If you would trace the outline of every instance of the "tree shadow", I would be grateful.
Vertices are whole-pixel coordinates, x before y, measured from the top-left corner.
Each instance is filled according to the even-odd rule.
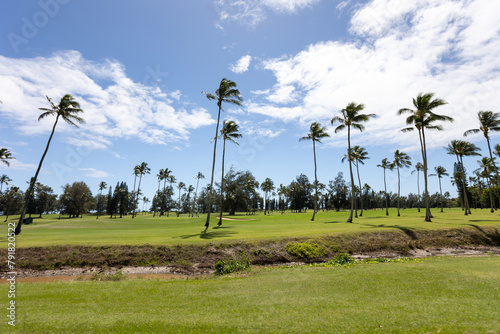
[[[417,240],[418,238],[416,234],[414,229],[409,228],[395,225],[391,225],[381,224],[377,225],[369,224],[365,224],[368,226],[372,228],[392,228],[401,230],[403,232],[409,237],[414,240]]]
[[[328,222],[324,222],[324,224],[335,224],[346,223],[343,221],[332,221]]]
[[[477,236],[483,244],[498,246],[500,245],[500,235],[499,231],[495,229],[495,230],[492,234],[491,231],[486,231],[482,228],[479,226],[472,224],[465,224],[472,227],[476,229],[484,235],[480,236]],[[475,220],[478,221],[485,221],[483,220]]]
[[[186,235],[182,235],[175,238],[187,239],[199,237],[199,238],[208,240],[213,239],[226,237],[237,234],[237,232],[232,231],[228,230],[233,227],[227,226],[223,227],[223,226],[220,227],[214,227],[210,232],[208,228],[207,228],[199,233],[192,234]]]

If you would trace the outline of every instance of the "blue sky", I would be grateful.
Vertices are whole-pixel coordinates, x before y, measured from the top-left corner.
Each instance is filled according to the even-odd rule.
[[[200,91],[214,92],[223,76],[235,81],[244,98],[244,107],[226,106],[222,118],[237,121],[243,135],[239,146],[228,144],[225,169],[250,170],[261,183],[268,176],[277,185],[290,183],[300,172],[314,178],[311,142],[298,142],[315,120],[327,126],[331,135],[318,150],[318,178],[327,184],[341,171],[347,179],[348,166],[340,162],[345,152],[346,134],[334,134],[329,120],[351,101],[366,104],[366,113],[375,113],[378,117],[366,124],[366,131],[352,135],[353,144],[364,146],[371,157],[361,169],[362,182],[380,191],[383,187],[382,169],[376,167],[384,157],[392,158],[394,151],[400,149],[411,155],[414,162],[421,161],[417,133],[402,134],[399,130],[405,126],[404,117],[395,115],[398,109],[411,106],[411,99],[421,92],[432,92],[449,103],[436,111],[456,118],[454,124],[443,124],[445,131],[428,135],[430,168],[440,164],[452,172],[454,157],[446,155],[443,149],[452,139],[461,139],[465,130],[477,127],[476,115],[479,110],[499,111],[500,99],[500,39],[499,2],[488,0],[422,0],[407,2],[396,0],[282,0],[98,1],[58,0],[20,1],[9,0],[0,2],[0,101],[0,146],[8,148],[16,158],[9,168],[0,164],[0,173],[11,177],[14,184],[25,188],[25,183],[34,173],[52,126],[52,119],[37,121],[40,107],[49,107],[45,94],[56,101],[69,92],[81,104],[87,124],[76,129],[60,123],[38,180],[60,193],[63,184],[84,180],[95,194],[101,180],[113,186],[123,180],[133,187],[133,166],[146,161],[153,172],[143,180],[143,193],[151,199],[157,186],[155,176],[160,168],[169,168],[180,182],[196,185],[193,177],[200,171],[209,179],[217,108]],[[402,193],[416,192],[416,176],[404,171]],[[388,172],[388,190],[397,191],[396,173]],[[478,135],[469,138],[486,152],[484,137]],[[469,172],[476,168],[476,157],[465,162]],[[430,192],[438,191],[437,180],[430,178]],[[455,191],[447,178],[442,185],[455,196]],[[492,135],[493,143],[499,143],[499,135]],[[220,170],[220,151],[216,171]]]

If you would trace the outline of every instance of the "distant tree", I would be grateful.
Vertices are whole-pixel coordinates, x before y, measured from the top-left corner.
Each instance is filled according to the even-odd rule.
[[[192,185],[189,185],[187,189],[187,201],[188,205],[187,205],[188,217],[191,216],[193,216],[194,217],[192,208],[194,204],[192,206],[190,202],[191,194],[195,189]]]
[[[428,172],[428,164],[426,146],[426,139],[425,130],[443,130],[442,125],[433,125],[437,121],[446,121],[453,122],[453,118],[445,115],[440,115],[433,112],[436,108],[447,104],[448,103],[441,99],[434,99],[434,93],[420,93],[417,97],[413,99],[413,105],[416,109],[403,108],[398,111],[399,115],[410,113],[406,120],[406,124],[412,126],[400,130],[404,132],[416,130],[417,128],[423,161],[424,183],[424,195],[426,206],[426,210],[425,221],[430,222],[432,217],[429,200],[427,170]]]
[[[207,92],[203,92],[209,100],[217,100],[218,112],[215,135],[213,159],[212,168],[211,180],[209,190],[211,192],[213,188],[216,154],[217,138],[219,130],[220,114],[222,109],[222,104],[223,102],[240,106],[242,105],[242,98],[240,92],[236,87],[236,83],[223,77],[219,85],[219,88],[215,91],[215,95]],[[211,196],[208,196],[208,212],[205,227],[208,228],[210,223],[211,203]]]
[[[65,94],[57,106],[51,100],[47,95],[48,100],[51,105],[51,108],[38,108],[44,112],[38,118],[39,121],[45,117],[55,115],[56,117],[51,133],[44,152],[38,165],[35,175],[31,180],[30,186],[25,195],[26,196],[25,201],[15,232],[16,235],[20,234],[26,210],[29,204],[29,199],[32,193],[44,160],[49,148],[50,143],[54,134],[59,118],[61,118],[67,123],[76,127],[78,127],[77,123],[82,123],[86,122],[82,118],[77,115],[82,112],[79,103],[75,101],[71,95]]]
[[[35,190],[35,197],[34,201],[35,207],[35,213],[39,214],[39,218],[42,218],[43,213],[52,211],[55,209],[55,205],[57,197],[54,193],[52,188],[48,186],[41,184],[37,183]]]
[[[463,163],[463,156],[479,156],[481,155],[477,152],[481,150],[472,143],[460,140],[452,140],[450,144],[446,147],[447,153],[452,155],[456,155],[461,174],[463,191],[464,207],[465,215],[471,214],[468,199],[467,192],[465,184],[466,182],[466,178],[465,171]]]
[[[139,181],[138,188],[135,201],[134,206],[133,205],[134,210],[132,214],[132,218],[134,218],[135,214],[136,207],[138,206],[138,203],[140,191],[140,187],[143,175],[148,174],[150,174],[150,168],[149,168],[147,163],[143,162],[139,166],[138,173],[139,177]]]
[[[199,208],[198,210],[199,206],[196,203],[198,190],[199,182],[200,179],[205,179],[205,176],[200,172],[199,171],[195,177],[197,180],[197,184],[196,186],[194,198],[193,205],[196,205],[196,215],[198,218]]]
[[[221,136],[223,140],[222,168],[221,188],[220,197],[220,215],[219,219],[218,226],[222,225],[223,208],[224,190],[224,171],[225,157],[226,139],[238,145],[240,144],[235,140],[243,136],[239,133],[238,134],[239,129],[237,124],[233,121],[229,120],[223,122],[223,127],[221,130]]]
[[[411,165],[411,160],[409,156],[405,153],[398,150],[396,150],[394,156],[394,160],[391,165],[391,169],[392,169],[396,168],[398,173],[398,195],[397,208],[398,216],[400,216],[400,168],[409,168]]]
[[[331,119],[331,124],[340,123],[335,129],[335,134],[347,128],[348,136],[348,147],[347,151],[350,171],[351,189],[351,208],[350,215],[347,222],[352,223],[353,217],[354,206],[355,196],[355,190],[354,179],[352,169],[352,157],[350,156],[351,152],[351,127],[355,128],[362,132],[364,130],[364,126],[360,122],[367,122],[370,118],[375,117],[375,114],[360,114],[361,111],[365,109],[363,104],[356,104],[355,102],[351,102],[347,107],[341,110],[341,116],[336,116]]]
[[[314,166],[315,176],[315,184],[314,182],[315,187],[314,210],[313,215],[310,221],[314,221],[316,212],[317,212],[318,208],[317,209],[318,203],[318,186],[317,173],[316,150],[316,142],[320,144],[322,139],[330,136],[326,131],[326,127],[322,127],[320,123],[316,122],[312,122],[309,133],[305,136],[300,138],[300,140],[311,140],[313,145]]]
[[[185,190],[185,186],[186,186],[184,182],[179,182],[177,186],[179,190],[179,203],[177,212],[177,216],[178,218],[181,210],[182,210],[181,199],[181,190]]]
[[[97,218],[98,220],[102,205],[102,190],[106,189],[107,187],[107,186],[106,182],[103,181],[99,183],[99,194],[97,200],[97,209],[96,220]]]
[[[63,187],[63,193],[60,199],[60,201],[63,207],[63,212],[68,215],[72,218],[76,218],[88,212],[92,203],[92,194],[88,186],[83,182],[75,182],[71,185],[67,184]]]
[[[273,191],[274,187],[274,183],[270,178],[266,178],[264,182],[261,185],[261,189],[264,191],[265,197],[264,216],[266,213],[266,207],[269,215],[270,214],[269,209],[269,193]]]
[[[441,212],[443,212],[443,199],[441,183],[441,178],[444,176],[449,176],[449,175],[444,167],[440,166],[438,166],[434,168],[435,170],[435,174],[431,174],[428,176],[437,176],[438,178],[439,183],[440,193]]]
[[[6,191],[3,197],[3,210],[6,217],[4,222],[7,222],[9,215],[18,214],[22,208],[23,200],[23,195],[19,188],[14,186]]]
[[[369,159],[368,154],[369,153],[365,150],[366,149],[357,145],[351,148],[351,156],[352,162],[356,168],[357,172],[358,184],[359,184],[360,194],[361,195],[361,188],[362,188],[359,170],[359,165],[360,163],[364,165],[364,160]],[[361,201],[360,202],[360,206],[361,210],[360,215],[361,217],[363,213],[363,203],[362,196],[361,196],[360,196]],[[342,163],[347,157],[346,155],[342,160]],[[355,217],[357,218],[357,211]]]
[[[388,160],[387,158],[384,158],[380,164],[376,166],[379,167],[383,168],[384,172],[384,195],[386,212],[386,216],[390,215],[389,214],[388,209],[388,197],[386,183],[386,169],[391,169],[391,164]]]
[[[11,153],[8,149],[4,148],[0,148],[0,161],[8,166],[10,166],[10,162],[8,160],[14,159],[16,158],[12,157]]]
[[[142,199],[143,201],[143,212],[147,211],[145,209],[145,208],[150,201],[149,198],[148,199],[145,195]]]
[[[417,173],[417,185],[418,197],[417,201],[418,207],[418,212],[420,212],[420,200],[419,175],[420,171],[423,170],[423,164],[419,162],[415,164],[415,170],[412,171],[411,174]]]
[[[0,194],[3,190],[3,185],[5,184],[6,186],[10,184],[8,183],[12,181],[12,179],[11,179],[6,175],[4,174],[0,176]]]
[[[349,188],[346,182],[343,177],[343,173],[339,172],[334,180],[329,182],[330,201],[331,201],[336,211],[339,211],[344,208],[348,205],[348,195]]]
[[[481,174],[477,175],[485,179],[487,183],[490,200],[490,203],[491,213],[495,213],[494,212],[495,205],[493,197],[493,192],[491,187],[493,176],[493,172],[497,169],[494,165],[493,159],[487,157],[483,157],[482,159],[477,161],[479,165],[479,168],[474,171],[479,173]]]

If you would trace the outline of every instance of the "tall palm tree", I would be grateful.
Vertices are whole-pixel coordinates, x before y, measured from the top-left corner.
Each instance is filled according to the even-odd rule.
[[[494,153],[493,151],[494,155],[495,155],[500,158],[500,144],[496,144],[494,148]]]
[[[136,181],[138,176],[140,172],[140,165],[137,165],[133,168],[134,182],[132,195],[134,206],[133,211],[132,218],[134,218],[134,214],[136,202],[135,203],[136,190],[135,192],[136,186]]]
[[[147,163],[143,162],[140,164],[138,172],[139,172],[139,181],[137,193],[134,207],[134,211],[132,217],[133,219],[136,214],[135,213],[136,208],[138,204],[140,189],[141,182],[143,175],[148,174],[150,174],[150,168],[149,168]]]
[[[365,109],[363,104],[356,104],[355,102],[351,102],[345,108],[341,110],[341,116],[336,116],[331,119],[331,124],[340,123],[335,129],[335,134],[347,128],[348,136],[348,147],[347,151],[350,171],[351,189],[351,208],[350,215],[347,221],[352,224],[354,207],[355,189],[352,167],[351,146],[351,127],[357,129],[362,132],[364,130],[364,126],[360,123],[368,121],[371,117],[375,117],[375,114],[360,114],[361,111]]]
[[[196,212],[196,216],[198,217],[198,213],[199,209],[198,208],[199,206],[197,205],[196,204],[197,194],[199,184],[199,180],[201,179],[205,179],[205,176],[200,172],[199,171],[195,177],[197,179],[197,183],[195,191],[194,202],[193,200],[193,205],[196,205]]]
[[[182,212],[181,195],[181,190],[185,189],[185,185],[186,186],[184,182],[179,182],[177,186],[179,190],[179,208],[177,212],[177,217],[179,217],[181,210]]]
[[[174,193],[173,184],[177,182],[176,177],[173,175],[169,173],[169,174],[166,178],[170,184],[169,190],[170,194],[169,195],[173,196]],[[169,214],[170,210],[168,210],[167,213],[167,217],[169,217]]]
[[[394,156],[394,160],[391,165],[392,169],[396,168],[398,173],[398,191],[397,208],[398,216],[400,216],[400,168],[409,168],[411,165],[411,158],[405,153],[398,150],[396,150]]]
[[[453,122],[453,118],[445,115],[440,115],[433,112],[434,109],[448,103],[441,99],[433,99],[435,93],[420,93],[417,97],[413,99],[413,105],[416,109],[403,108],[398,111],[398,114],[401,115],[407,113],[411,114],[406,118],[406,124],[412,126],[403,129],[400,131],[407,132],[417,129],[418,131],[423,163],[424,181],[424,194],[426,209],[425,221],[430,222],[432,217],[430,210],[428,187],[428,180],[427,175],[428,165],[426,147],[426,139],[425,130],[441,130],[443,129],[441,125],[432,125],[437,121],[446,121]]]
[[[475,133],[482,132],[487,142],[490,158],[492,162],[496,176],[496,183],[498,187],[497,189],[499,192],[499,198],[500,196],[500,180],[497,167],[493,158],[492,150],[490,145],[490,141],[489,132],[500,132],[500,113],[495,113],[491,111],[478,111],[478,119],[481,126],[477,129],[471,129],[464,132],[464,137]]]
[[[32,193],[44,160],[49,148],[50,143],[54,134],[54,133],[60,117],[67,123],[76,127],[78,127],[77,123],[85,123],[84,119],[79,116],[79,113],[83,112],[78,102],[77,103],[71,95],[67,94],[63,96],[58,105],[54,104],[52,100],[47,96],[47,99],[51,105],[51,108],[38,108],[44,112],[38,118],[39,121],[48,116],[56,116],[54,124],[44,152],[42,156],[34,176],[31,180],[29,188],[25,195],[24,205],[15,231],[16,236],[21,233],[21,228],[25,215],[26,210],[29,204],[29,200]]]
[[[473,172],[480,173],[477,175],[487,180],[488,189],[490,200],[491,213],[495,212],[494,211],[495,205],[494,201],[491,187],[492,179],[493,179],[492,174],[496,169],[494,165],[493,159],[487,157],[483,157],[482,159],[477,161],[480,167]]]
[[[311,140],[313,145],[314,168],[315,174],[315,182],[314,184],[315,188],[314,211],[312,216],[311,221],[314,221],[316,212],[317,212],[318,192],[317,168],[316,155],[316,142],[321,143],[321,139],[324,138],[329,137],[329,135],[326,131],[326,127],[322,127],[320,123],[316,122],[311,124],[309,133],[305,136],[300,138],[299,141],[306,140]]]
[[[219,130],[220,114],[222,109],[222,104],[223,102],[240,106],[242,105],[242,97],[239,90],[236,87],[236,83],[223,77],[219,85],[219,88],[215,91],[215,95],[207,92],[203,92],[209,100],[216,100],[218,108],[218,115],[217,119],[214,143],[214,147],[212,168],[211,181],[209,190],[208,203],[208,212],[206,221],[205,226],[207,228],[209,227],[211,208],[211,196],[213,189],[213,183],[215,167],[216,154],[217,138]]]
[[[191,193],[196,189],[191,185],[189,185],[187,189],[188,194],[187,198],[188,206],[190,212],[188,214],[188,218],[189,216],[194,217],[194,214],[192,208],[192,207],[194,207],[189,205]]]
[[[156,210],[158,206],[158,203],[160,199],[160,186],[162,179],[163,181],[165,177],[165,173],[164,169],[160,169],[158,174],[156,175],[158,182],[158,188],[156,198],[156,202],[153,197],[153,216],[154,218],[156,214]]]
[[[274,188],[274,183],[270,178],[266,178],[264,182],[261,184],[261,188],[264,192],[265,193],[264,208],[264,215],[266,215],[266,206],[267,208],[268,214],[270,213],[269,210],[269,204],[268,202],[269,198],[269,194]]]
[[[0,161],[8,166],[10,166],[10,162],[8,160],[16,158],[12,157],[11,152],[6,148],[1,148],[0,151]]]
[[[359,185],[360,193],[361,195],[361,189],[362,189],[359,170],[359,165],[360,163],[364,165],[364,160],[369,159],[368,154],[368,153],[365,148],[364,148],[357,145],[352,148],[352,151],[351,155],[353,159],[353,162],[357,170],[357,176]],[[363,198],[364,197],[360,196],[360,203],[361,209],[360,216],[364,215],[363,214]]]
[[[387,158],[384,158],[380,164],[376,166],[379,167],[383,168],[384,172],[384,189],[385,201],[386,213],[387,217],[389,215],[388,208],[388,202],[387,197],[388,197],[387,193],[386,184],[386,169],[390,169],[391,165]]]
[[[224,175],[225,153],[226,139],[238,145],[240,144],[235,140],[243,136],[239,133],[238,134],[239,129],[237,124],[233,121],[229,120],[228,122],[227,120],[223,122],[223,126],[221,130],[221,136],[223,140],[222,168],[221,186],[220,201],[220,215],[219,219],[218,226],[222,226],[223,204],[223,199]]]
[[[4,174],[0,176],[0,193],[2,192],[3,188],[3,184],[7,185],[13,180],[11,179],[6,175]]]
[[[102,194],[102,190],[106,189],[107,187],[107,186],[106,182],[102,181],[99,185],[99,191],[98,202],[102,201],[101,200]],[[97,208],[98,206],[96,218],[97,220],[99,217],[100,210],[100,206],[98,203]]]
[[[441,183],[441,178],[444,176],[449,176],[449,175],[444,167],[440,166],[438,166],[434,168],[435,172],[435,174],[431,174],[428,176],[436,176],[438,177],[440,192],[441,208],[441,212],[443,212],[443,199]]]
[[[416,171],[417,175],[417,188],[418,194],[417,198],[418,212],[420,212],[420,196],[419,179],[419,174],[420,172],[423,168],[423,164],[419,162],[416,164],[415,165],[415,170],[414,170],[410,173],[413,175]]]
[[[460,173],[462,178],[463,198],[463,203],[464,207],[465,215],[471,214],[467,196],[467,192],[465,184],[466,180],[465,171],[463,163],[463,156],[479,156],[481,155],[477,152],[481,150],[473,144],[469,142],[460,140],[452,140],[450,144],[446,148],[447,154],[456,155],[458,164],[460,167]]]
[[[145,206],[148,205],[146,204],[150,202],[149,197],[148,199],[145,195],[142,199],[143,201],[143,212],[145,212]]]

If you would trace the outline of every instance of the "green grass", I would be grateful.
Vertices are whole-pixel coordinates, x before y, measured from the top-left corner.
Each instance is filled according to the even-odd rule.
[[[255,270],[246,276],[227,277],[193,280],[148,280],[138,279],[115,282],[94,282],[18,283],[17,310],[18,314],[16,331],[23,333],[272,333],[498,333],[500,329],[500,257],[485,257],[481,258],[435,258],[417,262],[372,264],[362,264],[349,267],[306,267],[264,270]]]
[[[133,220],[130,215],[120,219],[109,219],[106,215],[97,220],[92,216],[70,219],[65,218],[58,220],[56,215],[48,215],[41,219],[35,219],[36,225],[24,225],[22,233],[17,239],[16,247],[25,247],[59,245],[105,245],[109,244],[128,245],[150,244],[154,245],[201,244],[213,241],[248,240],[260,240],[293,237],[311,237],[326,234],[394,229],[409,229],[413,230],[449,228],[471,226],[500,225],[500,217],[498,212],[492,214],[485,210],[475,210],[471,216],[464,216],[460,209],[449,209],[441,214],[438,209],[432,211],[435,217],[431,223],[424,222],[424,210],[419,214],[415,208],[402,211],[401,217],[397,217],[395,210],[390,210],[390,216],[386,217],[383,210],[365,211],[363,217],[355,220],[353,224],[345,223],[349,212],[319,212],[314,222],[309,222],[312,212],[282,214],[276,213],[266,216],[259,214],[248,216],[241,214],[230,218],[247,219],[255,219],[251,220],[232,221],[224,220],[222,228],[216,228],[217,219],[213,218],[211,227],[204,233],[205,216],[190,218],[184,215],[178,218],[173,214],[169,217],[153,218],[151,214],[138,216]],[[0,226],[0,247],[6,247],[7,224],[3,222]]]

